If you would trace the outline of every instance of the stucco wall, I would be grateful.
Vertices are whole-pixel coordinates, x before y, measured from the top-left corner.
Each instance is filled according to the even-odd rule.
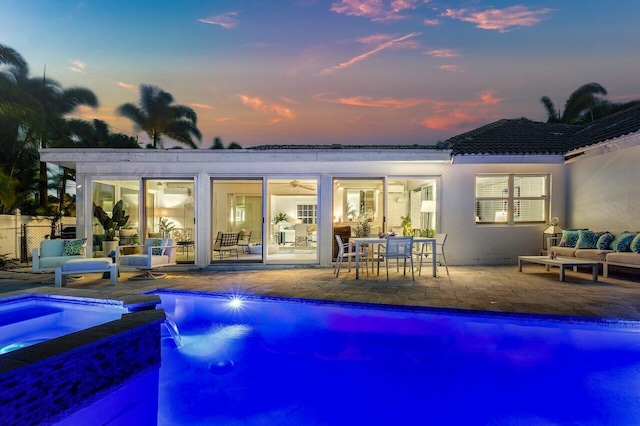
[[[330,230],[317,235],[321,265],[328,266],[331,262],[333,208],[332,203],[332,177],[380,177],[433,178],[438,182],[436,198],[438,202],[437,231],[449,234],[446,249],[448,263],[452,265],[493,264],[515,264],[519,255],[540,253],[546,224],[518,225],[476,225],[474,209],[474,177],[476,173],[547,173],[551,175],[551,216],[560,217],[560,226],[567,227],[566,184],[566,165],[556,159],[545,157],[523,157],[490,159],[490,163],[451,163],[447,161],[430,161],[420,158],[421,153],[408,150],[403,152],[387,153],[332,152],[328,154],[300,153],[250,155],[243,153],[236,158],[228,152],[225,158],[212,157],[211,161],[189,161],[190,152],[166,152],[150,153],[158,157],[154,163],[141,156],[138,163],[135,156],[123,162],[118,153],[106,154],[99,161],[73,152],[67,155],[77,155],[77,176],[84,186],[90,186],[90,178],[130,178],[139,176],[152,177],[166,176],[195,178],[196,217],[206,219],[197,221],[194,232],[199,235],[196,262],[199,267],[210,263],[211,227],[210,178],[235,176],[248,177],[292,178],[319,177],[319,229]],[[85,200],[84,209],[89,212],[90,206],[85,199],[82,186],[78,191],[78,200]],[[81,216],[79,217],[80,229],[84,229]],[[86,156],[97,154],[90,152]]]
[[[567,226],[588,228],[592,230],[607,230],[615,233],[626,230],[633,231],[640,231],[640,191],[638,187],[640,180],[640,146],[635,146],[575,161],[568,165],[570,176],[569,182],[568,219]]]
[[[475,222],[474,189],[476,173],[528,173],[543,174],[547,173],[551,175],[551,216],[564,217],[565,205],[565,197],[564,193],[566,181],[564,164],[449,164],[444,169],[440,193],[439,232],[448,234],[445,251],[448,263],[452,265],[473,265],[516,264],[518,255],[539,255],[542,248],[542,234],[547,224],[502,225],[482,224],[478,226]]]

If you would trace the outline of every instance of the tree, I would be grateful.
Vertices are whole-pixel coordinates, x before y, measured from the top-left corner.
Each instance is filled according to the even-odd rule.
[[[225,149],[224,145],[221,138],[219,137],[215,137],[213,141],[213,143],[209,149]],[[227,148],[228,149],[242,149],[242,146],[236,142],[231,142]]]
[[[82,148],[141,148],[135,138],[119,133],[114,134],[110,132],[108,124],[101,120],[95,119],[90,122],[83,120],[73,119],[67,121],[66,130],[66,140],[59,146],[73,148],[77,147]]]
[[[30,183],[34,176],[38,176],[37,203],[46,208],[48,201],[47,191],[48,185],[46,164],[38,162],[38,148],[54,147],[63,139],[65,123],[65,115],[72,112],[80,105],[98,107],[98,100],[94,93],[88,89],[77,87],[65,89],[57,82],[44,76],[40,78],[29,78],[28,66],[19,54],[10,48],[0,45],[0,122],[0,149],[2,153],[2,167],[9,176],[19,181],[23,191]],[[27,172],[32,172],[31,165],[26,163],[34,159],[39,166],[39,171],[29,176]],[[27,201],[23,194],[23,201]]]
[[[580,87],[571,94],[565,104],[564,113],[559,111],[548,96],[542,96],[541,101],[547,113],[548,118],[547,123],[584,124],[628,108],[632,106],[640,104],[640,100],[633,101],[625,103],[612,103],[600,97],[607,95],[606,89],[598,83],[589,83]]]
[[[119,106],[117,111],[121,115],[133,121],[137,130],[142,130],[151,138],[152,142],[150,148],[163,148],[163,135],[193,148],[197,148],[194,138],[201,141],[201,134],[197,127],[197,116],[194,110],[186,106],[180,105],[172,105],[174,100],[172,95],[155,86],[147,85],[140,85],[140,102],[139,106],[129,103]]]

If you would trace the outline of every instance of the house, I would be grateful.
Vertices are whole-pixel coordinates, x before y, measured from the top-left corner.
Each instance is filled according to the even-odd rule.
[[[142,240],[150,235],[174,237],[182,247],[180,261],[204,267],[216,263],[245,263],[329,266],[332,261],[335,230],[354,228],[365,219],[374,233],[401,229],[402,217],[409,217],[414,230],[429,229],[448,234],[447,255],[448,264],[515,264],[518,254],[539,254],[543,248],[543,231],[552,217],[559,217],[561,227],[578,227],[615,231],[640,229],[637,213],[640,209],[639,193],[635,186],[640,179],[640,107],[635,107],[583,126],[541,123],[523,119],[504,119],[454,137],[438,145],[382,146],[337,145],[270,145],[238,150],[41,149],[42,161],[76,169],[77,189],[77,233],[94,241],[88,251],[95,256],[102,256],[100,238],[102,231],[92,216],[94,202],[108,212],[121,199],[130,218],[121,237]],[[236,232],[252,236],[240,256],[225,257],[213,252],[218,232]]]

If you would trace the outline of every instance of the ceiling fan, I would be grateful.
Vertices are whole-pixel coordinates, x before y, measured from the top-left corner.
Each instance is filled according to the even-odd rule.
[[[314,187],[310,185],[303,184],[303,183],[297,180],[293,180],[288,184],[293,188],[299,188],[311,191],[315,191],[315,187]]]

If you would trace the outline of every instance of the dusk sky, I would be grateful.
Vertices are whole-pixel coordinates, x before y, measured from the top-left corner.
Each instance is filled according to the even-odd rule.
[[[120,0],[0,0],[0,43],[17,50],[29,64],[32,76],[45,75],[62,83],[64,87],[79,86],[94,90],[101,104],[97,110],[79,109],[79,116],[105,120],[114,132],[134,133],[132,122],[116,115],[115,109],[125,102],[139,103],[139,84],[153,84],[172,94],[176,103],[191,106],[197,113],[203,148],[211,146],[213,137],[220,136],[225,144],[235,141],[245,147],[263,144],[432,144],[502,118],[526,117],[538,121],[547,121],[540,98],[546,94],[561,109],[570,93],[585,83],[598,82],[609,91],[608,100],[619,102],[640,98],[640,40],[638,36],[639,0],[526,1],[482,0],[274,0],[144,1]],[[140,141],[149,141],[141,132]]]

